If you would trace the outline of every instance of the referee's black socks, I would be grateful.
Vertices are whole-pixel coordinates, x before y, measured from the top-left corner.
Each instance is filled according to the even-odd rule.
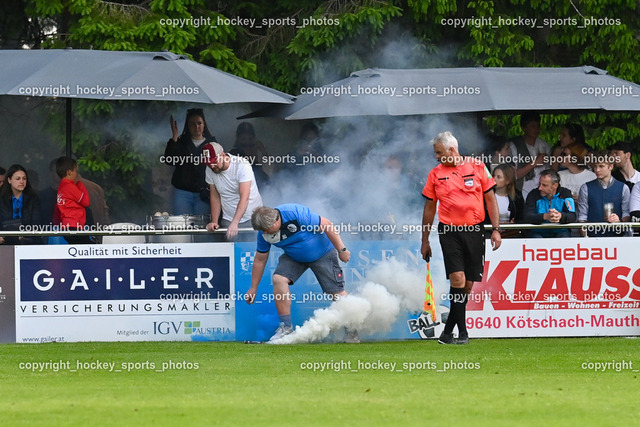
[[[460,305],[456,320],[457,320],[457,324],[459,333],[458,337],[461,337],[463,335],[468,335],[466,324],[466,308],[469,295],[464,288],[459,288],[458,291],[460,291],[459,297],[460,301],[459,303]]]
[[[463,288],[458,288],[450,287],[450,311],[443,332],[450,335],[457,324],[458,328],[459,334],[467,333],[465,322],[466,320],[466,304],[468,295]]]

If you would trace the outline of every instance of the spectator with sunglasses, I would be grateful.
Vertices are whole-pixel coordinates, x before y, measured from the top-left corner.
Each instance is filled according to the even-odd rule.
[[[40,218],[40,210],[38,197],[28,180],[26,170],[22,165],[14,164],[6,171],[5,181],[0,189],[0,226],[3,231],[22,231],[23,226],[28,225],[37,225],[41,223]],[[0,237],[0,243],[16,245],[17,244],[42,244],[42,239],[36,236],[20,237]]]
[[[160,160],[166,164],[175,166],[171,182],[174,187],[173,206],[174,215],[186,214],[201,215],[208,214],[210,209],[209,204],[209,190],[205,178],[206,165],[201,161],[201,150],[208,143],[216,141],[209,131],[202,109],[188,109],[182,134],[178,135],[178,126],[172,115],[170,119],[172,137],[167,143],[164,155]]]

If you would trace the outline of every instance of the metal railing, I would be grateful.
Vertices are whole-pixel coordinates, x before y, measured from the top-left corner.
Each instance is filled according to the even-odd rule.
[[[160,229],[151,229],[140,226],[141,229],[108,229],[109,226],[105,226],[100,230],[45,230],[23,231],[0,231],[0,237],[32,237],[69,236],[125,236],[184,235],[206,235],[226,233],[227,228],[220,228],[214,231],[210,231],[205,228],[181,229],[176,228]],[[255,232],[250,228],[239,228],[239,232]]]
[[[185,235],[209,235],[226,233],[228,228],[220,228],[214,231],[210,231],[203,227],[190,227],[180,228],[179,226],[153,229],[148,226],[131,224],[131,228],[110,228],[110,225],[102,226],[97,229],[83,230],[52,230],[6,231],[0,230],[0,237],[38,237],[61,236],[162,236]],[[621,231],[622,230],[640,229],[640,222],[626,222],[612,223],[600,222],[596,223],[590,222],[577,222],[564,224],[500,224],[500,228],[504,230],[562,229],[598,229],[603,231],[608,229]],[[238,232],[256,232],[251,228],[239,228]],[[484,225],[485,231],[491,231],[492,225]]]
[[[573,222],[575,223],[559,224],[550,224],[552,223],[545,224],[514,224],[510,223],[506,224],[500,224],[500,228],[506,230],[516,229],[520,230],[543,229],[575,229],[598,228],[603,230],[608,229],[619,230],[640,228],[640,222],[620,222],[616,223],[600,222]],[[485,230],[491,231],[492,227],[490,224],[484,226]]]
[[[640,226],[640,222],[620,222],[616,223],[598,222],[574,222],[576,223],[558,224],[549,224],[551,223],[537,225],[531,224],[500,224],[500,228],[507,233],[503,234],[503,238],[510,239],[521,239],[540,237],[544,235],[530,236],[526,233],[535,230],[571,230],[570,235],[559,236],[558,238],[574,238],[605,237],[610,238],[614,237],[627,238],[632,238],[635,234],[637,237]],[[522,231],[522,234],[509,234],[508,231]],[[491,231],[492,225],[485,225],[485,231]],[[550,236],[544,236],[546,238],[557,237],[550,234]],[[573,231],[578,230],[579,232]]]

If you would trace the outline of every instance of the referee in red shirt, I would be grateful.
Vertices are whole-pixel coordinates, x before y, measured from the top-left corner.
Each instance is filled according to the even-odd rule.
[[[422,221],[423,229],[421,253],[424,259],[428,261],[432,254],[429,237],[437,206],[439,219],[438,232],[444,260],[446,273],[450,281],[450,312],[443,331],[438,340],[441,344],[468,344],[468,336],[466,325],[466,304],[474,282],[481,281],[484,269],[485,240],[483,224],[486,204],[493,228],[491,239],[493,250],[498,249],[501,243],[499,224],[499,210],[493,189],[495,182],[484,163],[476,159],[461,156],[458,150],[458,141],[449,131],[438,134],[431,142],[435,155],[440,164],[430,171],[423,193],[426,198]],[[458,330],[458,338],[454,340],[453,329],[457,324]]]

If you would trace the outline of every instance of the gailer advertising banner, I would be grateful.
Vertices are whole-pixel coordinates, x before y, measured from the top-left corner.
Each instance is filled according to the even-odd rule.
[[[150,244],[43,246],[15,247],[15,313],[17,342],[113,341],[156,341],[235,340],[235,301],[231,296],[234,292],[234,252],[232,243]]]
[[[640,334],[640,258],[638,254],[638,238],[594,238],[503,240],[501,247],[495,252],[487,248],[483,281],[475,284],[467,308],[467,324],[470,336],[479,337],[593,336],[620,336]]]
[[[15,341],[20,342],[84,341],[268,340],[279,325],[271,280],[282,251],[273,247],[254,305],[247,305],[243,295],[249,289],[255,253],[255,242],[226,243],[52,246],[15,247]],[[612,336],[640,336],[640,259],[636,254],[638,238],[505,239],[496,252],[487,244],[483,280],[474,284],[467,307],[467,326],[471,337]],[[389,265],[397,274],[412,270],[411,283],[381,284],[397,297],[418,299],[416,306],[422,307],[427,265],[420,257],[418,241],[398,240],[363,241],[354,240],[346,242],[352,253],[351,262],[342,265],[347,291],[357,296],[361,285],[375,278],[372,271]],[[378,331],[360,335],[366,340],[411,339],[435,338],[441,333],[449,311],[449,287],[437,237],[431,238],[434,255],[430,263],[438,320],[418,311],[401,311],[392,323]],[[292,287],[292,317],[295,325],[301,325],[319,310],[331,306],[332,300],[323,294],[313,274],[308,270]],[[7,314],[13,307],[3,301],[0,312]],[[13,297],[3,284],[0,296]]]

